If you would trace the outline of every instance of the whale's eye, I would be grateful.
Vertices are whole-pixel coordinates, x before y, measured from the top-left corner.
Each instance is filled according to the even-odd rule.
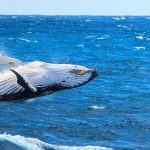
[[[73,70],[75,74],[80,75],[82,75],[86,73],[87,72],[89,71],[87,70],[73,69],[75,70]]]

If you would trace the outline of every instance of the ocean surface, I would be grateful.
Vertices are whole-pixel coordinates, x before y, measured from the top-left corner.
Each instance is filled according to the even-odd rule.
[[[13,150],[17,149],[30,149],[40,150],[44,149],[49,150],[53,149],[66,150],[100,150],[104,149],[125,150],[150,150],[150,17],[147,16],[143,17],[123,17],[114,16],[110,17],[94,16],[0,16],[0,53],[12,57],[26,61],[40,60],[52,63],[65,63],[81,65],[99,70],[100,75],[89,83],[78,88],[57,92],[50,95],[24,101],[4,102],[0,102],[0,149],[12,150],[12,145],[15,146]]]

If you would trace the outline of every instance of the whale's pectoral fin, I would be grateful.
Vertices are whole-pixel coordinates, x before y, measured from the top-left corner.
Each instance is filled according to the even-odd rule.
[[[16,75],[17,79],[17,83],[25,89],[25,91],[30,93],[31,94],[35,94],[37,91],[36,87],[33,86],[28,80],[27,78],[26,80],[26,77],[20,74],[20,73],[13,69],[9,69]]]
[[[0,64],[3,64],[13,66],[19,66],[23,64],[23,63],[25,63],[20,60],[6,56],[2,55],[0,55]]]

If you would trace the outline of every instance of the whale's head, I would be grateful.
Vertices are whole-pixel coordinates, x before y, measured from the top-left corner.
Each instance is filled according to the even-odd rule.
[[[50,64],[48,63],[46,68],[48,72],[49,76],[49,80],[51,83],[51,85],[55,85],[53,87],[53,91],[56,91],[65,89],[74,88],[82,85],[86,83],[87,83],[92,80],[97,76],[98,76],[98,72],[96,70],[87,68],[82,66],[77,65],[65,64]]]

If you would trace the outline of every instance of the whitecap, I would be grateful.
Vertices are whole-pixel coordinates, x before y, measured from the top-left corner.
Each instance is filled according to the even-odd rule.
[[[28,103],[33,102],[37,100],[36,98],[31,98],[33,99],[29,99],[23,102]]]
[[[94,46],[99,47],[101,46],[97,44]]]
[[[84,45],[80,44],[76,46],[80,47],[84,47]]]
[[[109,38],[102,37],[98,37],[97,40],[100,40],[107,39]]]
[[[28,42],[32,42],[30,40],[22,38],[17,38],[20,40]]]
[[[112,148],[103,147],[97,146],[90,146],[92,145],[86,146],[63,146],[50,144],[43,142],[38,139],[34,138],[29,138],[31,137],[27,138],[19,135],[16,135],[12,136],[14,135],[4,134],[0,134],[0,145],[1,149],[6,150],[14,149],[15,150],[43,150],[47,149],[60,150],[112,150]]]
[[[150,17],[146,17],[146,19],[150,20]]]
[[[105,107],[94,105],[93,105],[89,107],[89,109],[96,110],[101,110],[105,109]]]
[[[117,17],[115,17],[111,19],[115,20],[119,20],[121,19]]]
[[[140,36],[136,36],[136,38],[141,40],[145,38],[141,35]]]
[[[122,25],[117,25],[117,27],[122,27]]]
[[[139,50],[140,49],[145,49],[145,47],[134,47],[134,48]]]
[[[126,18],[125,17],[121,17],[121,20],[125,20]]]
[[[130,29],[128,26],[122,25],[117,25],[117,27]]]
[[[90,39],[95,37],[96,36],[91,36],[89,35],[84,38]]]
[[[91,22],[93,20],[86,19],[88,20],[84,20],[87,22]]]
[[[118,21],[119,20],[125,20],[127,18],[123,17],[113,17],[115,18],[111,18]]]
[[[32,34],[32,32],[28,32],[25,34]]]

